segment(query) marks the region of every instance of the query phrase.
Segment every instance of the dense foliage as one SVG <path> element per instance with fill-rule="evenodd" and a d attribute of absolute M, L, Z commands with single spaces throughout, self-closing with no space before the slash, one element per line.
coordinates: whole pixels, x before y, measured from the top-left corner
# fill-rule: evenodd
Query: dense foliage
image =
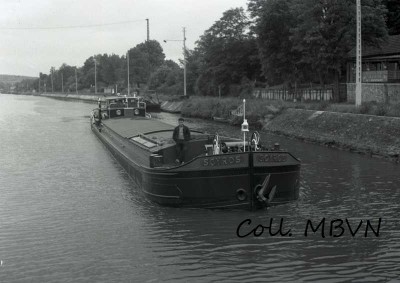
<path fill-rule="evenodd" d="M 356 0 L 248 0 L 248 12 L 241 8 L 229 9 L 204 33 L 196 43 L 194 50 L 186 50 L 187 88 L 188 94 L 216 96 L 245 96 L 251 93 L 253 87 L 262 85 L 293 87 L 297 84 L 311 83 L 336 85 L 344 74 L 343 69 L 349 51 L 355 47 L 356 21 Z M 132 89 L 151 90 L 166 94 L 183 94 L 183 62 L 177 63 L 165 59 L 162 47 L 155 39 L 137 45 L 121 56 L 116 55 L 98 54 L 87 59 L 81 68 L 63 64 L 59 69 L 51 68 L 49 74 L 40 74 L 41 91 L 55 91 L 74 92 L 76 87 L 80 90 L 94 91 L 95 61 L 97 70 L 97 87 L 99 91 L 106 87 L 112 87 L 119 92 L 127 91 L 127 57 L 129 53 L 129 81 Z M 393 0 L 362 0 L 362 35 L 364 45 L 376 45 L 385 40 L 388 34 L 400 34 L 400 2 Z M 37 89 L 39 81 L 29 83 Z M 77 79 L 77 85 L 75 80 L 75 71 Z"/>
<path fill-rule="evenodd" d="M 320 1 L 312 0 L 249 0 L 249 10 L 255 22 L 254 30 L 258 35 L 258 45 L 262 67 L 268 83 L 274 85 L 313 82 L 323 85 L 335 82 L 337 84 L 348 53 L 355 46 L 356 28 L 356 12 L 355 1 L 341 0 L 324 0 Z M 363 0 L 362 5 L 362 28 L 364 44 L 375 45 L 382 41 L 387 35 L 387 28 L 385 22 L 386 8 L 381 4 L 381 0 Z"/>

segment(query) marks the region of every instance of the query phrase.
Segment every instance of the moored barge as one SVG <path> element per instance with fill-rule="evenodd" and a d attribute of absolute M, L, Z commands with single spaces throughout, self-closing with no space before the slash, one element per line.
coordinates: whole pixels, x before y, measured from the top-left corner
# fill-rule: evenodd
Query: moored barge
<path fill-rule="evenodd" d="M 91 117 L 91 126 L 92 130 L 124 168 L 141 189 L 147 198 L 162 205 L 186 207 L 207 208 L 233 208 L 253 210 L 267 206 L 286 202 L 297 199 L 299 195 L 300 179 L 300 161 L 290 153 L 276 148 L 269 150 L 260 145 L 258 132 L 254 132 L 247 141 L 246 136 L 248 126 L 245 119 L 242 128 L 244 135 L 243 140 L 215 135 L 211 135 L 197 131 L 191 130 L 191 139 L 187 142 L 186 163 L 180 164 L 174 163 L 177 157 L 175 143 L 172 138 L 174 127 L 165 123 L 151 118 L 146 112 L 146 103 L 139 97 L 108 97 L 99 102 L 99 107 L 93 110 Z"/>

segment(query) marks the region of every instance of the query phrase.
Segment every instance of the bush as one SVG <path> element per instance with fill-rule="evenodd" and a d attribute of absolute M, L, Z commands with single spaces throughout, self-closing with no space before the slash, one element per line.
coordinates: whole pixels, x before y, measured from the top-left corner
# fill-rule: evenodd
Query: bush
<path fill-rule="evenodd" d="M 373 109 L 373 103 L 369 102 L 365 102 L 367 103 L 362 103 L 362 105 L 358 108 L 358 112 L 361 114 L 371 114 L 371 113 Z"/>
<path fill-rule="evenodd" d="M 337 112 L 346 113 L 358 113 L 357 108 L 354 104 L 332 104 L 328 107 L 327 111 Z"/>
<path fill-rule="evenodd" d="M 386 104 L 382 103 L 378 104 L 375 108 L 373 112 L 375 114 L 373 115 L 381 116 L 385 116 L 388 112 L 388 106 Z"/>
<path fill-rule="evenodd" d="M 325 110 L 330 106 L 330 102 L 328 101 L 324 101 L 320 102 L 317 106 L 317 110 L 325 111 L 323 110 Z"/>

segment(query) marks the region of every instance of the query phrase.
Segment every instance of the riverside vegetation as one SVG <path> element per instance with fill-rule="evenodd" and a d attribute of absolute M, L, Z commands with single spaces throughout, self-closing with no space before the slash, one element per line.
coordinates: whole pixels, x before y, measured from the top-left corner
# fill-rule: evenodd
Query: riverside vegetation
<path fill-rule="evenodd" d="M 360 107 L 348 104 L 333 104 L 326 102 L 300 102 L 276 101 L 257 99 L 246 99 L 246 116 L 251 128 L 274 133 L 306 141 L 356 152 L 376 157 L 382 157 L 396 162 L 400 162 L 400 104 L 390 105 L 375 103 L 365 103 Z M 230 124 L 239 125 L 243 122 L 241 117 L 231 117 L 231 110 L 235 109 L 242 103 L 242 99 L 236 98 L 227 98 L 219 99 L 215 98 L 191 97 L 182 104 L 181 112 L 183 116 L 210 119 L 215 116 L 230 119 Z"/>
<path fill-rule="evenodd" d="M 290 108 L 297 109 L 323 111 L 345 113 L 361 114 L 381 116 L 400 117 L 400 103 L 396 104 L 390 104 L 371 102 L 367 102 L 358 107 L 353 104 L 339 103 L 331 103 L 326 101 L 318 102 L 296 102 L 276 100 L 268 100 L 251 98 L 246 100 L 246 116 L 249 122 L 256 127 L 260 127 L 263 120 L 267 119 L 271 119 L 276 116 L 284 110 Z M 242 98 L 191 97 L 183 103 L 181 112 L 184 116 L 201 118 L 206 119 L 211 119 L 214 117 L 219 117 L 227 119 L 231 119 L 232 124 L 239 122 L 231 116 L 231 111 L 236 109 L 242 102 Z"/>
<path fill-rule="evenodd" d="M 342 0 L 330 1 L 300 0 L 249 0 L 246 8 L 232 8 L 228 10 L 197 39 L 192 50 L 185 49 L 187 93 L 191 95 L 208 96 L 234 96 L 249 95 L 254 88 L 269 86 L 284 86 L 289 89 L 296 85 L 332 85 L 334 99 L 338 100 L 338 82 L 345 79 L 344 69 L 349 50 L 354 49 L 356 13 L 355 1 Z M 59 68 L 51 67 L 49 73 L 40 73 L 38 78 L 16 84 L 15 91 L 58 92 L 95 92 L 96 82 L 98 92 L 109 92 L 113 90 L 122 94 L 128 92 L 127 59 L 129 55 L 129 82 L 132 90 L 143 92 L 150 91 L 166 94 L 183 95 L 183 60 L 178 63 L 166 59 L 161 43 L 153 39 L 138 44 L 120 55 L 114 54 L 97 54 L 86 59 L 81 67 L 62 64 Z M 400 11 L 400 2 L 393 0 L 362 0 L 363 44 L 375 46 L 384 41 L 387 36 L 400 33 L 400 21 L 398 15 Z"/>

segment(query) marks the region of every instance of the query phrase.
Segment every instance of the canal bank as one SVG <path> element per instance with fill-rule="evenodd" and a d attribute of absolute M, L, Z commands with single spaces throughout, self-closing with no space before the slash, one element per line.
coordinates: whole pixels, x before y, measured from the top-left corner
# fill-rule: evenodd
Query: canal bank
<path fill-rule="evenodd" d="M 400 161 L 400 118 L 382 116 L 348 113 L 287 108 L 281 111 L 272 107 L 265 112 L 270 113 L 260 120 L 254 119 L 250 116 L 250 128 L 260 127 L 265 131 L 301 140 L 307 142 L 315 143 L 331 147 L 376 157 L 384 158 L 399 163 Z M 191 104 L 180 101 L 164 101 L 161 106 L 162 111 L 177 113 L 181 113 L 185 116 L 200 118 L 205 118 L 198 112 L 190 110 Z M 70 100 L 82 100 L 90 102 L 94 102 L 98 100 L 99 95 L 87 95 L 65 94 L 48 93 L 39 95 L 42 96 Z M 238 124 L 238 119 L 235 119 L 234 124 Z M 206 107 L 210 109 L 213 107 Z"/>
<path fill-rule="evenodd" d="M 258 108 L 250 109 L 246 114 L 250 124 L 250 129 L 260 128 L 265 131 L 301 140 L 307 142 L 315 143 L 331 147 L 367 155 L 374 157 L 384 158 L 399 163 L 400 161 L 400 118 L 383 116 L 325 111 L 311 110 L 290 108 L 280 109 L 274 106 L 267 106 L 260 110 L 258 104 Z M 179 107 L 183 115 L 200 118 L 204 118 L 211 115 L 210 113 L 198 113 L 202 111 L 193 111 L 193 105 L 185 103 Z M 208 105 L 206 111 L 210 111 L 219 112 L 213 106 Z M 241 119 L 236 118 L 230 123 L 240 125 Z M 194 108 L 200 109 L 204 108 L 203 105 L 199 105 Z M 174 107 L 174 102 L 170 102 L 169 106 Z M 262 120 L 256 116 L 263 116 Z"/>
<path fill-rule="evenodd" d="M 290 137 L 296 138 L 307 142 L 311 142 L 372 156 L 386 158 L 396 162 L 400 162 L 400 118 L 394 117 L 388 117 L 358 114 L 296 109 L 286 109 L 271 119 L 264 119 L 263 124 L 263 130 Z"/>
<path fill-rule="evenodd" d="M 30 96 L 2 95 L 0 97 L 0 126 L 2 133 L 0 152 L 2 159 L 0 174 L 1 201 L 0 282 L 162 282 L 213 281 L 217 282 L 260 281 L 278 282 L 331 281 L 395 282 L 400 272 L 400 223 L 397 218 L 400 212 L 399 165 L 382 160 L 330 149 L 281 137 L 275 138 L 262 133 L 262 142 L 278 141 L 302 160 L 302 187 L 299 200 L 290 203 L 272 207 L 265 211 L 247 212 L 232 210 L 181 209 L 161 207 L 146 200 L 140 190 L 91 131 L 86 114 L 93 108 L 93 104 Z M 237 236 L 237 228 L 246 218 L 252 221 L 242 226 L 241 233 L 247 233 L 259 225 L 278 227 L 283 222 L 284 231 L 290 229 L 292 236 L 269 235 L 267 230 L 257 238 L 252 235 L 242 238 Z M 228 135 L 241 134 L 238 128 L 205 120 L 187 119 L 187 125 L 215 133 L 210 127 L 226 129 Z M 380 217 L 382 221 L 379 238 L 372 233 L 364 236 L 365 226 L 368 222 L 375 228 Z M 321 226 L 306 237 L 303 233 L 309 220 L 315 227 L 324 220 L 325 228 Z M 175 126 L 178 114 L 160 113 L 162 121 L 171 116 L 171 121 Z M 329 221 L 333 221 L 333 231 L 330 236 Z M 344 233 L 340 229 L 340 219 L 344 222 Z"/>
<path fill-rule="evenodd" d="M 77 94 L 57 93 L 41 93 L 37 94 L 36 92 L 35 96 L 41 96 L 54 98 L 58 99 L 69 100 L 78 100 L 90 102 L 97 102 L 99 97 L 105 96 L 101 94 L 96 95 L 90 94 Z"/>

